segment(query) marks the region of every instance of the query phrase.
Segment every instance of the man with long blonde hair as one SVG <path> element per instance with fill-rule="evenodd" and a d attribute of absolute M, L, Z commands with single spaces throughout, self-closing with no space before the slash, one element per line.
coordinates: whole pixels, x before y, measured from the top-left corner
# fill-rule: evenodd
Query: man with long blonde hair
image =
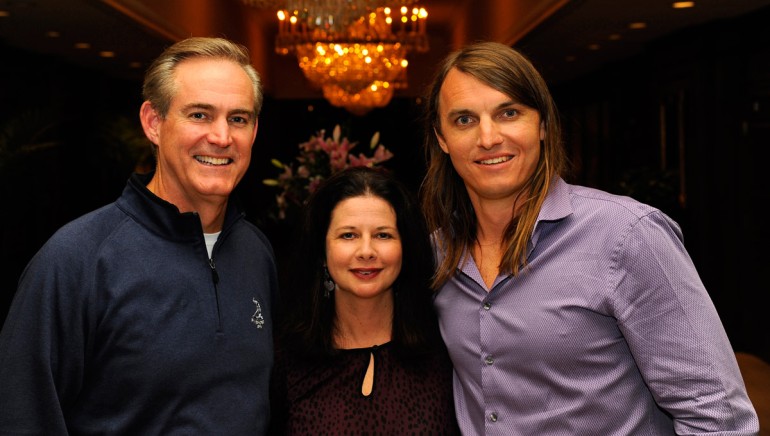
<path fill-rule="evenodd" d="M 592 435 L 757 434 L 759 425 L 722 323 L 684 246 L 679 226 L 661 211 L 628 198 L 568 183 L 562 177 L 566 167 L 557 110 L 544 80 L 527 58 L 504 44 L 485 42 L 467 46 L 449 55 L 440 66 L 426 101 L 426 153 L 429 167 L 421 189 L 423 211 L 433 235 L 438 264 L 433 283 L 441 330 L 455 368 L 454 393 L 459 425 L 464 434 L 527 435 Z"/>

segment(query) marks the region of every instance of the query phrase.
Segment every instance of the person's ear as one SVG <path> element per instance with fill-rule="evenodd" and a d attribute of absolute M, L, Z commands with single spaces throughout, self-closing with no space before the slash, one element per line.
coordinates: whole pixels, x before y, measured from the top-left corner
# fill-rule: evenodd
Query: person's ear
<path fill-rule="evenodd" d="M 439 145 L 444 152 L 444 153 L 448 154 L 448 148 L 445 141 L 443 137 L 435 127 L 434 128 L 434 133 L 437 139 Z"/>
<path fill-rule="evenodd" d="M 159 143 L 160 131 L 159 133 L 161 117 L 160 116 L 149 101 L 145 101 L 140 108 L 140 119 L 145 135 L 151 142 L 157 146 Z"/>

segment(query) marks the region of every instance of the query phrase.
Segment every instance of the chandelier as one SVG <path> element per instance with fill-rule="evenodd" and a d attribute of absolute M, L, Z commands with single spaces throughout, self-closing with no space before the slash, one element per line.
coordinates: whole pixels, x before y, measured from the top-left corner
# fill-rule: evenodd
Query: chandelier
<path fill-rule="evenodd" d="M 411 52 L 426 52 L 429 47 L 425 28 L 427 13 L 425 9 L 416 6 L 416 0 L 285 0 L 277 10 L 279 30 L 275 42 L 276 52 L 282 55 L 295 55 L 306 78 L 315 86 L 321 89 L 325 98 L 334 106 L 344 108 L 355 115 L 362 115 L 376 107 L 384 107 L 389 103 L 395 90 L 407 87 L 407 54 Z M 279 0 L 272 0 L 274 5 Z M 259 0 L 242 0 L 254 2 Z M 264 3 L 270 0 L 260 0 Z"/>

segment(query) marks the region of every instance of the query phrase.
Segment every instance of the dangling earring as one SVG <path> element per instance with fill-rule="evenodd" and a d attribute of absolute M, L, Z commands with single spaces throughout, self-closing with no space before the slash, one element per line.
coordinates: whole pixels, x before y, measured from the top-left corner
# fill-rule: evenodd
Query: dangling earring
<path fill-rule="evenodd" d="M 336 285 L 329 273 L 328 268 L 324 266 L 324 277 L 323 281 L 324 293 L 324 298 L 330 298 L 331 292 L 335 289 Z"/>

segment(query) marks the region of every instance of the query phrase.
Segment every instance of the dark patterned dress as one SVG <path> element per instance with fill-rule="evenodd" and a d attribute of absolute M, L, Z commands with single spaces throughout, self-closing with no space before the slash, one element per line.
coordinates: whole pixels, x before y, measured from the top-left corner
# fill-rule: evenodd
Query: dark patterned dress
<path fill-rule="evenodd" d="M 271 398 L 272 422 L 271 435 L 458 435 L 452 392 L 452 368 L 450 359 L 444 351 L 408 364 L 396 358 L 390 343 L 380 346 L 361 349 L 341 350 L 337 357 L 309 362 L 299 360 L 280 351 L 276 352 Z M 362 385 L 372 354 L 374 355 L 374 378 L 371 395 L 362 395 Z"/>

